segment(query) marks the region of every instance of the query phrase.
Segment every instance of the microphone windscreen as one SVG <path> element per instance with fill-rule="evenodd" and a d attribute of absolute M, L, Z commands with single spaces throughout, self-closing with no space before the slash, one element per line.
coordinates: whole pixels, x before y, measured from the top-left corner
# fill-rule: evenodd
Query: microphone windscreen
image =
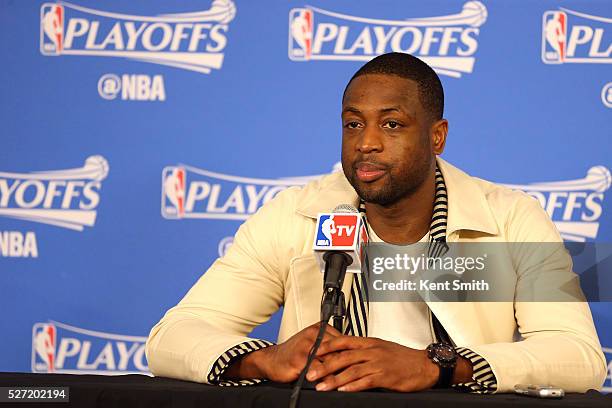
<path fill-rule="evenodd" d="M 337 206 L 336 206 L 333 211 L 335 213 L 358 213 L 357 209 L 353 206 L 349 204 L 341 204 Z"/>

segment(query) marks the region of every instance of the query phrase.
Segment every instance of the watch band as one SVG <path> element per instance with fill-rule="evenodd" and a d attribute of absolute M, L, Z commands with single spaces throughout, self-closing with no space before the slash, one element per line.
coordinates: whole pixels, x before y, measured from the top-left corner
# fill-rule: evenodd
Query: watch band
<path fill-rule="evenodd" d="M 449 367 L 445 367 L 438 365 L 440 372 L 439 378 L 437 383 L 435 384 L 434 388 L 447 388 L 451 386 L 453 376 L 455 370 L 455 366 Z"/>
<path fill-rule="evenodd" d="M 427 355 L 439 368 L 439 377 L 437 382 L 434 387 L 437 388 L 448 388 L 452 383 L 452 378 L 453 378 L 458 356 L 455 350 L 451 345 L 444 343 L 431 343 L 426 350 Z"/>

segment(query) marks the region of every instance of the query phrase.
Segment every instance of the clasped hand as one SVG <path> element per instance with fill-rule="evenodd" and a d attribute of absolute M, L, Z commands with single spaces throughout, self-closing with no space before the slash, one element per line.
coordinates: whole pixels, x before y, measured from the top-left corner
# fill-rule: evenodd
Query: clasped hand
<path fill-rule="evenodd" d="M 391 342 L 375 338 L 366 338 L 343 335 L 332 327 L 327 325 L 324 339 L 307 374 L 307 380 L 317 383 L 316 389 L 320 391 L 336 390 L 341 391 L 358 391 L 375 388 L 381 388 L 404 392 L 417 391 L 430 388 L 436 383 L 439 375 L 439 369 L 427 356 L 425 350 L 416 350 Z M 305 365 L 307 357 L 319 330 L 319 322 L 299 332 L 285 342 L 250 354 L 229 368 L 227 376 L 237 378 L 266 378 L 273 381 L 285 383 L 295 381 Z"/>

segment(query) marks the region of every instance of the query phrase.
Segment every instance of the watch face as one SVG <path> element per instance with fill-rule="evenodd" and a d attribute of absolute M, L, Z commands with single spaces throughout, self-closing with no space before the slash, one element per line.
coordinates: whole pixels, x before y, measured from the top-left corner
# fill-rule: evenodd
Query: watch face
<path fill-rule="evenodd" d="M 442 359 L 446 360 L 450 360 L 454 358 L 455 356 L 455 351 L 451 348 L 447 346 L 442 346 L 437 349 L 437 353 L 436 354 Z"/>
<path fill-rule="evenodd" d="M 433 353 L 432 358 L 442 367 L 451 367 L 455 365 L 457 359 L 457 355 L 453 347 L 449 345 L 445 344 L 436 344 L 433 348 Z"/>
<path fill-rule="evenodd" d="M 429 345 L 427 349 L 427 353 L 428 357 L 441 367 L 454 367 L 456 363 L 457 359 L 457 354 L 453 347 L 447 344 L 441 343 L 434 343 Z"/>

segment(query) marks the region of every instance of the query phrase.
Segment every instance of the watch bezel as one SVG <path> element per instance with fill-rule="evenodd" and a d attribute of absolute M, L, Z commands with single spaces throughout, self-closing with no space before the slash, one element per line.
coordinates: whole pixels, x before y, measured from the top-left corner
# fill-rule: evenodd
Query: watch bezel
<path fill-rule="evenodd" d="M 454 348 L 450 345 L 443 343 L 431 343 L 427 348 L 427 354 L 430 359 L 435 363 L 441 367 L 445 367 L 451 368 L 456 366 L 458 355 Z M 445 356 L 442 350 L 448 352 L 451 356 Z"/>

